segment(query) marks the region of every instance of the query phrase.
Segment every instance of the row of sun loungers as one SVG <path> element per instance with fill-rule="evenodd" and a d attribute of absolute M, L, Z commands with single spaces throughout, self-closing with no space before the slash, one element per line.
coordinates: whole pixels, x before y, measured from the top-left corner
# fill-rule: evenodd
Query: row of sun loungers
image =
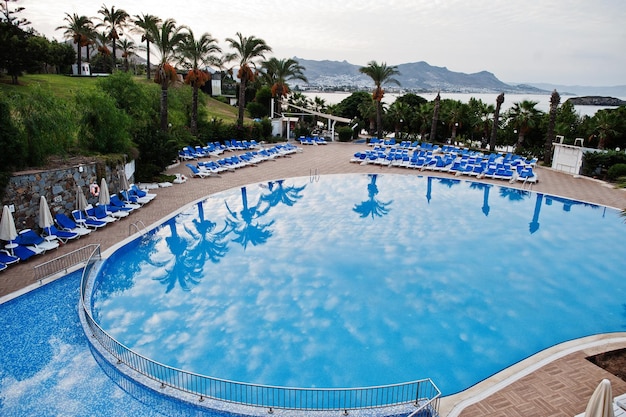
<path fill-rule="evenodd" d="M 208 142 L 206 146 L 194 146 L 196 147 L 186 146 L 179 151 L 179 159 L 190 161 L 213 156 L 214 157 L 220 156 L 222 154 L 226 151 L 234 152 L 235 151 L 243 150 L 247 151 L 259 149 L 262 147 L 254 140 L 249 141 L 227 140 L 223 144 L 217 141 L 215 142 Z"/>
<path fill-rule="evenodd" d="M 517 155 L 492 153 L 486 155 L 482 153 L 468 150 L 462 150 L 456 147 L 439 148 L 435 150 L 417 149 L 412 150 L 395 147 L 390 148 L 378 146 L 370 150 L 355 153 L 350 162 L 363 164 L 375 164 L 385 166 L 394 166 L 425 171 L 448 172 L 458 176 L 462 175 L 473 176 L 479 178 L 489 178 L 530 183 L 538 182 L 538 178 L 533 169 L 537 163 L 537 158 L 529 159 Z"/>
<path fill-rule="evenodd" d="M 198 161 L 195 165 L 189 162 L 185 164 L 191 171 L 192 177 L 201 178 L 206 178 L 212 176 L 218 176 L 222 173 L 227 172 L 233 172 L 240 168 L 248 166 L 255 166 L 263 162 L 290 155 L 302 151 L 302 149 L 292 144 L 287 143 L 285 144 L 278 144 L 271 147 L 258 150 L 252 150 L 239 154 L 220 158 L 216 160 L 210 160 Z"/>
<path fill-rule="evenodd" d="M 5 243 L 4 249 L 0 249 L 0 271 L 4 270 L 20 261 L 25 261 L 33 257 L 58 248 L 62 244 L 67 244 L 120 219 L 126 217 L 131 213 L 154 199 L 157 195 L 146 192 L 133 184 L 130 189 L 111 196 L 111 205 L 88 205 L 86 210 L 75 210 L 71 213 L 71 217 L 63 213 L 57 213 L 54 218 L 54 224 L 44 228 L 41 234 L 31 229 L 25 229 L 19 232 L 15 240 Z"/>
<path fill-rule="evenodd" d="M 307 136 L 302 136 L 297 140 L 303 145 L 325 145 L 328 143 L 323 137 L 315 136 L 311 137 Z"/>

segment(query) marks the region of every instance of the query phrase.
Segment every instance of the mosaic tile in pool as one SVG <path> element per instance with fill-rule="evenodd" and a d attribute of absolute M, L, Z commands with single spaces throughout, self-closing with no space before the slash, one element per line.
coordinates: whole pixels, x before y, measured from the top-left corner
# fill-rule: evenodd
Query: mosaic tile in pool
<path fill-rule="evenodd" d="M 561 342 L 588 335 L 625 329 L 626 267 L 625 225 L 618 211 L 547 195 L 466 181 L 399 175 L 335 175 L 260 183 L 219 193 L 183 211 L 148 236 L 117 251 L 105 263 L 92 301 L 96 319 L 118 340 L 145 356 L 168 365 L 216 377 L 261 384 L 304 387 L 351 387 L 390 384 L 431 377 L 445 395 L 458 392 L 534 353 Z"/>

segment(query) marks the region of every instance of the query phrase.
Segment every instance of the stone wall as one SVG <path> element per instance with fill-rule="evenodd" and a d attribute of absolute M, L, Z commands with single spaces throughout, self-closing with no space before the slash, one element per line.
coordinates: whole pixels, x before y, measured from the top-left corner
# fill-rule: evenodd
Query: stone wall
<path fill-rule="evenodd" d="M 53 216 L 60 211 L 69 215 L 75 207 L 77 185 L 81 187 L 89 203 L 97 204 L 97 197 L 92 196 L 89 192 L 90 183 L 100 184 L 102 174 L 104 173 L 109 189 L 113 193 L 119 190 L 119 179 L 117 173 L 124 170 L 124 165 L 114 168 L 109 167 L 102 164 L 93 163 L 62 169 L 31 172 L 15 175 L 11 179 L 2 201 L 2 205 L 13 205 L 15 211 L 13 215 L 17 231 L 28 228 L 39 231 L 38 221 L 40 196 L 45 196 Z"/>

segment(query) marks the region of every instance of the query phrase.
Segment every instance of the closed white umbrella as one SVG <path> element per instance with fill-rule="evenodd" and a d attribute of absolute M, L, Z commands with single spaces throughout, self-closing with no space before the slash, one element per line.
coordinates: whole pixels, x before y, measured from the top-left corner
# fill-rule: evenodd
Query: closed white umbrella
<path fill-rule="evenodd" d="M 595 390 L 590 399 L 584 414 L 584 417 L 614 417 L 613 399 L 611 383 L 608 379 L 603 379 Z"/>
<path fill-rule="evenodd" d="M 54 222 L 46 199 L 43 195 L 40 197 L 39 218 L 39 225 L 43 230 L 52 226 Z"/>
<path fill-rule="evenodd" d="M 83 191 L 81 187 L 77 185 L 76 198 L 76 209 L 82 212 L 86 209 L 87 205 L 87 201 Z"/>
<path fill-rule="evenodd" d="M 107 184 L 105 178 L 102 178 L 100 187 L 99 200 L 99 204 L 105 206 L 110 204 L 110 195 Z"/>
<path fill-rule="evenodd" d="M 12 241 L 16 239 L 17 233 L 13 217 L 9 207 L 5 205 L 3 208 L 2 217 L 0 221 L 0 240 L 6 241 L 12 244 Z"/>
<path fill-rule="evenodd" d="M 120 185 L 120 191 L 126 191 L 130 189 L 130 186 L 124 170 L 120 170 L 118 173 Z"/>

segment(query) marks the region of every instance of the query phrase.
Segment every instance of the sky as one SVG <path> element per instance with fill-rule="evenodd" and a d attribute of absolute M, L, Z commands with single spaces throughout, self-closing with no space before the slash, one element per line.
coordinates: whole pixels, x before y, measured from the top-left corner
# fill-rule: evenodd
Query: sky
<path fill-rule="evenodd" d="M 502 81 L 513 83 L 531 82 L 564 85 L 604 86 L 626 85 L 626 2 L 622 0 L 452 0 L 257 0 L 253 2 L 241 2 L 219 0 L 178 2 L 157 0 L 88 1 L 66 0 L 17 0 L 13 5 L 25 7 L 19 16 L 28 18 L 35 30 L 51 39 L 63 40 L 63 30 L 54 30 L 65 23 L 65 13 L 99 17 L 98 11 L 102 5 L 124 9 L 129 15 L 152 14 L 164 19 L 173 18 L 177 24 L 189 26 L 197 37 L 206 32 L 211 34 L 225 51 L 231 52 L 224 39 L 236 37 L 237 32 L 265 40 L 273 52 L 267 57 L 341 61 L 363 66 L 372 60 L 392 65 L 422 61 L 457 72 L 470 73 L 489 71 Z"/>

